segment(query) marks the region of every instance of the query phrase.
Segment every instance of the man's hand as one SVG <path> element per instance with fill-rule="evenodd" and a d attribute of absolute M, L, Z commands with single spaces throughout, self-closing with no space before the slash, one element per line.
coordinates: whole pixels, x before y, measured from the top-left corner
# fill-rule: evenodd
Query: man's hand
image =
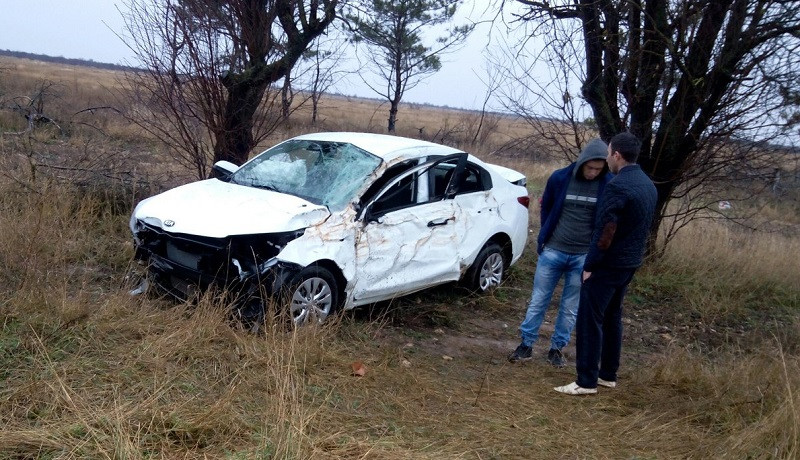
<path fill-rule="evenodd" d="M 584 269 L 582 276 L 582 281 L 584 282 L 591 276 L 591 272 L 585 271 Z"/>

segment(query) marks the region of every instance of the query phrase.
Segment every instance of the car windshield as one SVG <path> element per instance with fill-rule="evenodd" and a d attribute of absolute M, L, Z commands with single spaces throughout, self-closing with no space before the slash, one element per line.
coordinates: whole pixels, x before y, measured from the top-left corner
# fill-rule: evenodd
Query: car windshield
<path fill-rule="evenodd" d="M 354 197 L 381 162 L 381 159 L 349 143 L 306 140 L 290 140 L 277 145 L 265 151 L 243 166 L 231 176 L 231 182 L 242 185 L 267 189 L 300 197 L 316 204 L 326 205 L 333 210 L 343 209 Z"/>

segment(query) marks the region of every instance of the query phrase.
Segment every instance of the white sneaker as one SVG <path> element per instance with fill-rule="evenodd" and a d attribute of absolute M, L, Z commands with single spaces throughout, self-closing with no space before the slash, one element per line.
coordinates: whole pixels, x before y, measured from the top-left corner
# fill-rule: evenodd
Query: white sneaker
<path fill-rule="evenodd" d="M 575 381 L 570 384 L 554 388 L 555 391 L 569 395 L 585 395 L 596 394 L 598 389 L 594 388 L 584 388 L 579 386 Z"/>
<path fill-rule="evenodd" d="M 616 388 L 616 381 L 608 381 L 598 378 L 598 382 L 597 380 L 598 385 L 609 388 Z"/>

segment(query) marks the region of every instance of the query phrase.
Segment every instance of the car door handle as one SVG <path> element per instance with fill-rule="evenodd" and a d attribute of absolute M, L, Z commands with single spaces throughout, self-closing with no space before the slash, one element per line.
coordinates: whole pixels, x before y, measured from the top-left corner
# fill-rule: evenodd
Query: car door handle
<path fill-rule="evenodd" d="M 444 219 L 437 221 L 429 221 L 426 225 L 430 228 L 432 227 L 446 225 L 449 221 L 454 219 L 451 217 L 449 218 Z"/>

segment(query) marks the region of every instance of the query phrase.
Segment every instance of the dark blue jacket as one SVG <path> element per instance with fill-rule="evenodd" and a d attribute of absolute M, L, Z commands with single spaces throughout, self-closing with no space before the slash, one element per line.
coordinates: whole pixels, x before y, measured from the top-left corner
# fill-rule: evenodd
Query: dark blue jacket
<path fill-rule="evenodd" d="M 582 164 L 586 161 L 599 158 L 587 157 L 589 158 L 580 158 L 578 162 L 575 162 L 564 168 L 554 171 L 548 179 L 541 199 L 540 214 L 541 227 L 538 235 L 537 244 L 537 253 L 541 254 L 546 243 L 552 235 L 560 217 L 570 180 L 573 176 L 578 163 Z M 613 176 L 610 172 L 606 169 L 599 178 L 600 182 L 598 190 L 598 197 L 602 196 L 605 186 Z"/>
<path fill-rule="evenodd" d="M 656 208 L 657 194 L 655 186 L 638 164 L 631 164 L 622 168 L 608 184 L 598 203 L 592 240 L 584 265 L 584 270 L 590 272 L 604 268 L 616 268 L 629 269 L 639 267 L 642 263 L 648 237 Z"/>

